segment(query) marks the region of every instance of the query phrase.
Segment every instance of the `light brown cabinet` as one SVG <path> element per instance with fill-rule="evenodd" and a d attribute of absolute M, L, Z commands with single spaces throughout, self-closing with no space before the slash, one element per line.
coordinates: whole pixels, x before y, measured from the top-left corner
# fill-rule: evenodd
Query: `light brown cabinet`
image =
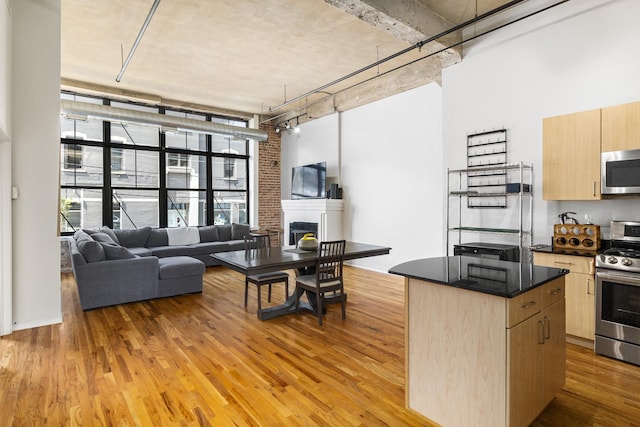
<path fill-rule="evenodd" d="M 543 266 L 568 269 L 570 273 L 565 276 L 566 296 L 566 334 L 593 342 L 595 338 L 595 273 L 594 258 L 590 257 L 534 252 L 534 264 Z"/>
<path fill-rule="evenodd" d="M 561 389 L 565 380 L 565 311 L 564 276 L 512 298 L 505 298 L 411 278 L 405 280 L 406 321 L 406 398 L 408 407 L 442 425 L 453 426 L 477 425 L 480 419 L 483 425 L 500 426 L 528 426 Z"/>
<path fill-rule="evenodd" d="M 626 104 L 602 109 L 602 152 L 640 149 L 640 101 L 634 103 Z"/>
<path fill-rule="evenodd" d="M 564 284 L 557 280 L 542 286 L 540 294 L 523 303 L 525 307 L 531 306 L 533 315 L 507 329 L 509 399 L 508 412 L 509 426 L 529 425 L 560 390 L 565 382 L 565 309 Z M 522 305 L 522 301 L 516 303 Z"/>
<path fill-rule="evenodd" d="M 547 118 L 543 119 L 543 200 L 597 200 L 601 198 L 600 183 L 601 121 L 601 109 L 588 111 Z"/>

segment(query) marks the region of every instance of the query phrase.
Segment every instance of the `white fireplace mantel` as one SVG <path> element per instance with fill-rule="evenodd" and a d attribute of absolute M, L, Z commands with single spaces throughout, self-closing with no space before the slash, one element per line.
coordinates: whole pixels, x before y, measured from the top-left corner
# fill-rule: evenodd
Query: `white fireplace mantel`
<path fill-rule="evenodd" d="M 320 241 L 336 240 L 343 239 L 342 227 L 343 199 L 301 199 L 299 200 L 281 200 L 283 213 L 284 231 L 283 241 L 285 245 L 289 243 L 290 223 L 295 222 L 306 222 L 315 223 L 319 226 L 317 236 Z"/>

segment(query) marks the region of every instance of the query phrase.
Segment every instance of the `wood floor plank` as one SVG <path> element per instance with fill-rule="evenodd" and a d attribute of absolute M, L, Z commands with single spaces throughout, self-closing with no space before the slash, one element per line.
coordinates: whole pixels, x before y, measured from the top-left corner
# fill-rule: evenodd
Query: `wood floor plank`
<path fill-rule="evenodd" d="M 260 322 L 255 313 L 257 305 L 255 287 L 250 291 L 248 308 L 243 308 L 244 276 L 220 266 L 207 269 L 203 293 L 115 306 L 84 312 L 80 309 L 74 276 L 63 273 L 63 324 L 15 332 L 0 339 L 0 426 L 44 425 L 145 425 L 332 426 L 425 426 L 428 421 L 404 407 L 404 288 L 402 278 L 350 267 L 346 267 L 347 319 L 342 321 L 339 306 L 330 306 L 321 328 L 314 315 L 306 312 Z M 592 351 L 569 344 L 567 348 L 567 385 L 532 425 L 536 426 L 640 426 L 640 367 L 595 355 Z M 285 299 L 283 286 L 275 286 L 271 304 L 263 297 L 263 306 L 276 305 Z"/>

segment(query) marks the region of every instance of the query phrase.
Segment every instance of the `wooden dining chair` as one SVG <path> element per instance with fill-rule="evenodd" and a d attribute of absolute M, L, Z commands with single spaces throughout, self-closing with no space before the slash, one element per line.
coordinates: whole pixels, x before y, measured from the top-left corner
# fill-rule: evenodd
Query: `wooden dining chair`
<path fill-rule="evenodd" d="M 318 249 L 318 257 L 314 274 L 300 276 L 296 278 L 296 291 L 295 289 L 296 301 L 295 307 L 298 314 L 299 310 L 299 299 L 303 292 L 299 292 L 299 290 L 309 291 L 315 293 L 316 297 L 316 307 L 319 325 L 322 326 L 323 306 L 325 299 L 325 293 L 332 292 L 331 301 L 341 301 L 342 319 L 346 319 L 346 296 L 344 292 L 343 275 L 343 266 L 345 247 L 346 243 L 344 239 L 337 241 L 330 241 L 320 242 Z"/>
<path fill-rule="evenodd" d="M 245 283 L 244 306 L 246 309 L 248 301 L 248 291 L 249 283 L 254 283 L 257 287 L 258 315 L 262 309 L 261 302 L 261 287 L 265 285 L 269 285 L 268 292 L 268 302 L 271 302 L 272 288 L 272 284 L 283 282 L 285 283 L 285 302 L 288 298 L 289 294 L 289 274 L 283 271 L 271 272 L 245 276 Z M 244 237 L 244 247 L 245 251 L 267 251 L 270 247 L 270 238 L 268 234 L 251 234 Z"/>

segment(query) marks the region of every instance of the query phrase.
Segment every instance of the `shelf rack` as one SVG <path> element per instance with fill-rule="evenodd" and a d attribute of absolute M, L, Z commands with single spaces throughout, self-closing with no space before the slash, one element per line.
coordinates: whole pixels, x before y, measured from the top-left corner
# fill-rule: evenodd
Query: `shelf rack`
<path fill-rule="evenodd" d="M 457 234 L 457 244 L 462 244 L 462 236 L 466 233 L 486 233 L 510 236 L 517 239 L 520 247 L 520 258 L 524 259 L 524 248 L 530 245 L 533 232 L 533 223 L 532 219 L 533 209 L 533 165 L 521 163 L 517 164 L 508 164 L 494 165 L 461 169 L 448 169 L 447 176 L 447 190 L 446 215 L 447 231 L 446 242 L 448 255 L 451 250 L 452 243 L 451 238 L 452 233 Z M 517 226 L 513 228 L 474 226 L 463 223 L 463 216 L 465 209 L 471 208 L 468 203 L 463 207 L 463 199 L 476 198 L 480 200 L 489 199 L 497 197 L 505 199 L 504 209 L 500 216 L 508 215 L 512 212 L 517 215 Z M 469 185 L 468 178 L 469 174 L 482 173 L 490 174 L 497 171 L 504 173 L 505 182 L 499 186 L 491 187 L 488 192 Z M 454 208 L 457 213 L 457 222 L 453 225 L 451 218 Z M 451 206 L 457 199 L 458 204 L 455 208 Z M 529 239 L 528 245 L 524 245 L 527 238 Z M 457 184 L 457 188 L 452 188 L 452 184 Z"/>
<path fill-rule="evenodd" d="M 490 197 L 483 195 L 483 199 L 479 199 L 470 193 L 467 202 L 468 208 L 506 208 L 507 201 L 503 194 L 498 194 L 505 192 L 505 186 L 507 177 L 506 172 L 503 168 L 493 168 L 493 166 L 504 166 L 507 162 L 507 129 L 498 129 L 474 133 L 467 135 L 467 166 L 469 170 L 467 177 L 467 185 L 469 189 L 473 188 L 483 193 L 494 192 Z"/>

